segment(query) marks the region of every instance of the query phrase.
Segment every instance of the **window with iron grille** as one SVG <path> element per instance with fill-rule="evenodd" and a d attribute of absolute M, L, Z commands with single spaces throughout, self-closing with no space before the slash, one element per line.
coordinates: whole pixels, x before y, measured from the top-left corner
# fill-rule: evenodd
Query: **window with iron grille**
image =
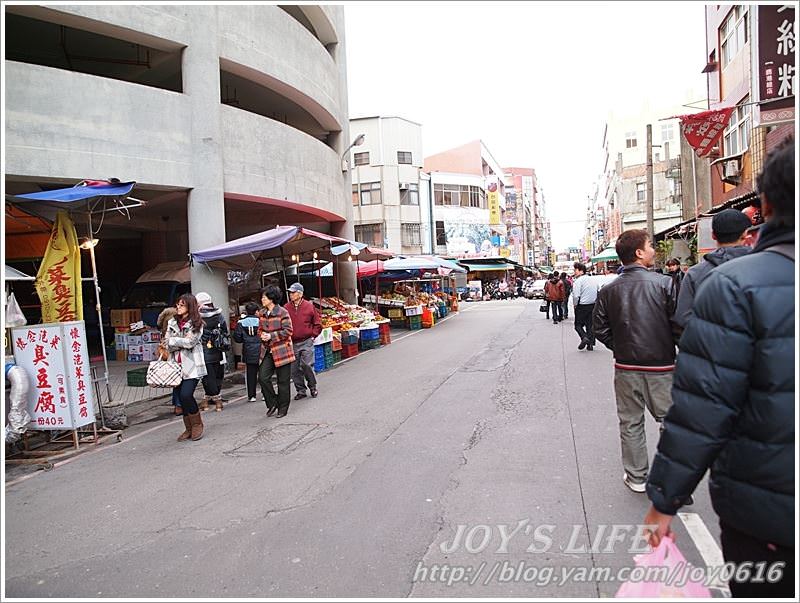
<path fill-rule="evenodd" d="M 401 223 L 401 241 L 403 246 L 421 246 L 421 241 L 420 224 L 416 223 Z"/>
<path fill-rule="evenodd" d="M 397 156 L 398 164 L 405 164 L 412 165 L 412 153 L 404 151 L 398 151 Z"/>
<path fill-rule="evenodd" d="M 636 198 L 637 202 L 644 202 L 646 199 L 646 183 L 636 183 Z"/>
<path fill-rule="evenodd" d="M 370 165 L 369 152 L 361 152 L 359 153 L 354 153 L 354 165 L 358 166 L 363 165 Z"/>
<path fill-rule="evenodd" d="M 401 205 L 419 205 L 419 185 L 416 183 L 409 183 L 407 189 L 401 189 L 400 201 Z"/>
<path fill-rule="evenodd" d="M 378 223 L 370 224 L 356 225 L 354 228 L 355 237 L 357 241 L 364 243 L 370 246 L 383 247 L 383 239 L 382 224 Z"/>
<path fill-rule="evenodd" d="M 626 132 L 625 136 L 626 140 L 626 148 L 633 148 L 637 147 L 637 139 L 635 130 L 630 132 Z"/>

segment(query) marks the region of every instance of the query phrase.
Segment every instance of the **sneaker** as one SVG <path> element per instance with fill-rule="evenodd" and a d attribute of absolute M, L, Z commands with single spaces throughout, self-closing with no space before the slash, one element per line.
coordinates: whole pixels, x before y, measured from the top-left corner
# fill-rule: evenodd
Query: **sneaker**
<path fill-rule="evenodd" d="M 307 394 L 303 393 L 297 393 L 294 398 L 294 400 L 298 400 L 303 399 L 307 397 Z"/>
<path fill-rule="evenodd" d="M 248 402 L 255 402 L 258 400 L 254 397 L 252 397 L 248 399 Z"/>
<path fill-rule="evenodd" d="M 646 493 L 646 486 L 645 482 L 635 482 L 631 480 L 627 474 L 624 474 L 623 479 L 624 482 L 627 487 L 634 492 L 639 493 Z"/>
<path fill-rule="evenodd" d="M 579 350 L 583 350 L 588 345 L 585 339 L 582 339 L 581 342 L 578 347 Z"/>

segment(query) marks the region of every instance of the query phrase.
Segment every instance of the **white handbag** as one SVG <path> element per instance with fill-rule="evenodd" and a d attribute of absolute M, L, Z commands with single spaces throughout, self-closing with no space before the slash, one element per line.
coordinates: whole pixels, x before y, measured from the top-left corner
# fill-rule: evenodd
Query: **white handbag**
<path fill-rule="evenodd" d="M 157 360 L 149 363 L 146 379 L 147 383 L 152 387 L 165 388 L 171 388 L 180 385 L 182 379 L 181 368 L 178 363 L 170 360 L 165 361 Z"/>

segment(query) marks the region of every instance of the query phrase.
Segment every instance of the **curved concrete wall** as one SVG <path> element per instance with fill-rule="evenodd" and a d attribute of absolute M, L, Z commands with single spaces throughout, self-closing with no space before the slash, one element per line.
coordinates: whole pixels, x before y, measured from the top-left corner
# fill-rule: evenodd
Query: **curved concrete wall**
<path fill-rule="evenodd" d="M 222 169 L 225 191 L 292 201 L 315 206 L 347 218 L 351 217 L 349 179 L 342 174 L 339 156 L 349 143 L 342 7 L 324 7 L 315 13 L 337 37 L 330 51 L 289 15 L 275 6 L 103 6 L 14 7 L 12 12 L 167 49 L 183 47 L 184 94 L 102 77 L 35 65 L 6 61 L 6 177 L 75 179 L 112 176 L 147 184 L 196 190 L 205 186 L 201 174 Z M 294 95 L 292 99 L 313 109 L 312 113 L 331 131 L 332 147 L 287 125 L 216 102 L 212 82 L 219 82 L 220 61 L 241 64 Z M 197 123 L 220 123 L 201 136 L 196 127 Z M 220 148 L 213 162 L 198 148 Z M 208 97 L 206 104 L 193 102 L 198 90 Z M 205 39 L 215 42 L 202 52 L 194 51 Z"/>
<path fill-rule="evenodd" d="M 6 61 L 6 175 L 59 178 L 116 177 L 126 180 L 191 187 L 190 164 L 189 112 L 185 96 L 177 93 L 101 77 L 46 67 Z"/>

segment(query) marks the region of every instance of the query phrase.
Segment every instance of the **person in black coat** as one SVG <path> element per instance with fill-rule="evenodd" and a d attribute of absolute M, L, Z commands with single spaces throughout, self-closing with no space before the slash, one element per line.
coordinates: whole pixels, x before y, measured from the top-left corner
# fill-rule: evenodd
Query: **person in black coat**
<path fill-rule="evenodd" d="M 216 412 L 221 412 L 223 408 L 221 389 L 224 378 L 224 370 L 226 361 L 225 352 L 228 348 L 219 348 L 221 341 L 220 332 L 227 338 L 229 331 L 221 309 L 214 306 L 209 294 L 205 292 L 199 292 L 196 296 L 198 303 L 201 317 L 204 324 L 201 340 L 203 348 L 203 353 L 207 374 L 203 377 L 202 382 L 205 395 L 200 404 L 200 410 L 207 410 L 209 402 L 214 402 Z"/>
<path fill-rule="evenodd" d="M 762 210 L 766 220 L 753 252 L 714 268 L 699 289 L 693 306 L 695 318 L 689 321 L 681 338 L 672 391 L 673 404 L 669 410 L 646 487 L 652 505 L 643 523 L 656 526 L 649 534 L 654 547 L 670 532 L 670 522 L 710 468 L 709 486 L 712 504 L 720 520 L 722 550 L 726 562 L 755 564 L 750 572 L 735 572 L 729 583 L 734 597 L 794 597 L 795 479 L 795 267 L 794 263 L 795 177 L 794 141 L 770 154 L 757 181 Z M 759 563 L 765 566 L 760 575 L 781 576 L 780 581 L 757 580 Z"/>
<path fill-rule="evenodd" d="M 258 383 L 258 374 L 262 344 L 258 334 L 259 320 L 257 313 L 259 305 L 254 302 L 250 302 L 245 305 L 246 316 L 237 323 L 233 333 L 233 340 L 243 344 L 242 357 L 246 367 L 246 383 L 249 402 L 256 402 L 256 387 Z"/>

